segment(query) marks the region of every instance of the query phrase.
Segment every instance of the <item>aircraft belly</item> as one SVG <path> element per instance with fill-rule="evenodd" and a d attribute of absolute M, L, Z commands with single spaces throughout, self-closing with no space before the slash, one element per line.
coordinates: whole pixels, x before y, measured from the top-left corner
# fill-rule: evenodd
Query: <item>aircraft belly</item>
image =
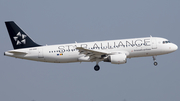
<path fill-rule="evenodd" d="M 62 63 L 76 62 L 78 62 L 78 55 L 68 54 L 69 53 L 64 53 L 62 54 L 52 54 L 44 55 L 45 61 L 48 62 Z"/>

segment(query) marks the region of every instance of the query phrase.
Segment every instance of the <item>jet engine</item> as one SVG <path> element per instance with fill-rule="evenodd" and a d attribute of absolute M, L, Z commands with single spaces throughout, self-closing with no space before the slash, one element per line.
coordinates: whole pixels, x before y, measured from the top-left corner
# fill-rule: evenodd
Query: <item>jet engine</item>
<path fill-rule="evenodd" d="M 105 62 L 111 62 L 113 64 L 123 64 L 127 62 L 127 56 L 124 54 L 114 54 L 116 55 L 111 55 L 107 57 L 104 61 Z"/>

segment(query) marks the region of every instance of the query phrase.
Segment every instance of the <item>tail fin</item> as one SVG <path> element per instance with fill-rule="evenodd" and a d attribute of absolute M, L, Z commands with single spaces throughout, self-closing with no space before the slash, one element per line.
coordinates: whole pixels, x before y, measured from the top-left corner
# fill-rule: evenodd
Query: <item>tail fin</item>
<path fill-rule="evenodd" d="M 36 47 L 41 45 L 36 44 L 26 33 L 22 30 L 12 21 L 7 21 L 9 22 L 5 22 L 7 29 L 9 33 L 10 38 L 13 45 L 14 49 L 26 48 L 31 47 Z"/>

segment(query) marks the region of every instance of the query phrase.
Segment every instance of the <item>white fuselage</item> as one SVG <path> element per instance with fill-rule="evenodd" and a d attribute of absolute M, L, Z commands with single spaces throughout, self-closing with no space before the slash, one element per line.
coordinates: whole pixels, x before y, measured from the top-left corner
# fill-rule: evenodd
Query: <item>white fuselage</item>
<path fill-rule="evenodd" d="M 44 46 L 27 48 L 12 50 L 8 51 L 4 53 L 7 57 L 8 56 L 25 59 L 37 61 L 48 62 L 60 63 L 79 62 L 90 62 L 89 56 L 83 55 L 85 54 L 80 54 L 79 50 L 75 48 L 78 47 L 82 47 L 86 49 L 97 51 L 106 52 L 112 53 L 121 52 L 125 53 L 127 56 L 127 58 L 140 57 L 151 56 L 155 56 L 169 53 L 174 52 L 178 48 L 175 44 L 171 43 L 166 39 L 158 37 L 146 37 L 144 38 L 140 38 L 126 39 L 118 40 L 98 41 L 91 42 L 77 43 L 66 44 L 52 45 L 48 45 Z"/>

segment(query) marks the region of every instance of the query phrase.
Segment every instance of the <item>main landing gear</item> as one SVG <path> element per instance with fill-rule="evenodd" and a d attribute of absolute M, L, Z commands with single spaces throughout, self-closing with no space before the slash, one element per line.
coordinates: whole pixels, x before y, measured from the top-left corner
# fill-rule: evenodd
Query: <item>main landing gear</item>
<path fill-rule="evenodd" d="M 97 64 L 102 60 L 96 59 L 96 65 L 94 66 L 94 70 L 97 71 L 101 70 L 100 69 L 100 66 Z"/>
<path fill-rule="evenodd" d="M 153 57 L 154 65 L 157 66 L 158 64 L 156 61 L 156 59 L 154 55 Z"/>

